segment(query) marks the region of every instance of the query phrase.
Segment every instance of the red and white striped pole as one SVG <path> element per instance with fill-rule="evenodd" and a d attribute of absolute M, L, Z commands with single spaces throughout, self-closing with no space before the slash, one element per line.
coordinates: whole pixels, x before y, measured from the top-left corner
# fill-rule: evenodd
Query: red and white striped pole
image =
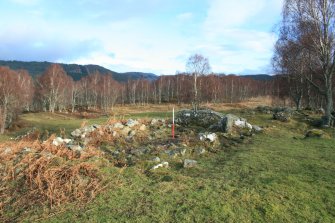
<path fill-rule="evenodd" d="M 173 106 L 173 111 L 172 126 L 172 137 L 174 140 L 175 136 L 175 117 L 174 112 L 174 108 Z"/>

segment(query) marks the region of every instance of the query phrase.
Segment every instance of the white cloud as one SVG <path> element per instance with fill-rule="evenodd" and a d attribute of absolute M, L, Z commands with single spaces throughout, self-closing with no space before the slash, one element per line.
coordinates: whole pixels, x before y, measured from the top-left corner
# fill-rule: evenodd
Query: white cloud
<path fill-rule="evenodd" d="M 160 74 L 169 74 L 174 73 L 177 69 L 184 70 L 185 62 L 177 60 L 176 57 L 185 53 L 191 46 L 191 42 L 176 33 L 159 29 L 156 25 L 150 24 L 143 20 L 135 19 L 128 20 L 117 22 L 113 22 L 104 27 L 96 28 L 92 33 L 92 38 L 96 38 L 100 40 L 104 48 L 101 50 L 94 52 L 89 56 L 79 58 L 71 61 L 77 63 L 96 63 L 107 67 L 113 70 L 122 72 L 131 70 L 133 71 L 154 72 Z M 113 53 L 112 57 L 107 54 Z"/>
<path fill-rule="evenodd" d="M 240 73 L 246 70 L 260 70 L 261 73 L 269 65 L 273 50 L 273 46 L 276 40 L 275 34 L 271 33 L 270 27 L 275 24 L 278 15 L 281 9 L 279 6 L 283 0 L 275 0 L 271 1 L 265 0 L 240 0 L 232 1 L 212 0 L 210 4 L 206 19 L 203 24 L 203 29 L 204 39 L 207 46 L 202 48 L 202 52 L 207 52 L 210 56 L 210 60 L 214 61 L 212 66 L 214 71 Z"/>

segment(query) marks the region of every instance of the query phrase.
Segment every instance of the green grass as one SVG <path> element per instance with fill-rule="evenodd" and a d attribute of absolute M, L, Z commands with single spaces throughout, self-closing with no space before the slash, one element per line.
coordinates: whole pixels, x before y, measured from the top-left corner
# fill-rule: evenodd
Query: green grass
<path fill-rule="evenodd" d="M 251 123 L 269 127 L 264 133 L 255 136 L 251 143 L 223 149 L 217 153 L 198 158 L 199 166 L 193 169 L 183 169 L 178 159 L 172 163 L 170 168 L 147 174 L 137 166 L 122 169 L 114 168 L 104 169 L 105 174 L 111 183 L 107 189 L 89 204 L 75 204 L 60 208 L 60 212 L 50 216 L 42 216 L 41 222 L 242 222 L 335 222 L 335 139 L 304 139 L 303 134 L 309 128 L 307 124 L 293 120 L 289 123 L 282 123 L 271 120 L 271 115 L 262 115 L 258 114 L 246 117 Z M 35 213 L 31 213 L 26 222 L 34 221 L 41 216 L 40 210 Z M 74 126 L 76 121 L 65 121 L 69 127 Z M 142 116 L 153 117 L 150 113 Z"/>
<path fill-rule="evenodd" d="M 23 135 L 27 132 L 33 128 L 37 129 L 42 133 L 48 132 L 49 134 L 54 133 L 60 135 L 61 129 L 65 129 L 66 136 L 69 136 L 72 131 L 80 127 L 83 122 L 87 122 L 87 124 L 104 124 L 111 117 L 103 116 L 96 118 L 91 118 L 87 119 L 72 117 L 65 114 L 59 114 L 45 113 L 39 112 L 41 113 L 29 113 L 21 115 L 20 118 L 21 123 L 24 123 L 25 127 L 17 131 L 8 133 L 4 135 L 0 135 L 0 142 L 6 141 L 13 137 L 15 138 L 16 136 Z M 129 119 L 129 118 L 138 119 L 163 118 L 167 118 L 171 117 L 172 113 L 170 112 L 149 112 L 137 111 L 139 112 L 131 115 L 128 114 L 115 116 L 116 118 Z"/>
<path fill-rule="evenodd" d="M 145 118 L 143 119 L 150 118 L 163 118 L 167 119 L 170 118 L 171 120 L 172 116 L 172 112 L 143 112 L 145 113 L 132 114 L 134 115 L 129 115 L 130 118 Z"/>
<path fill-rule="evenodd" d="M 44 113 L 32 113 L 24 114 L 20 116 L 20 122 L 24 123 L 25 127 L 16 132 L 8 133 L 7 136 L 14 137 L 25 134 L 25 133 L 33 128 L 37 129 L 42 133 L 47 132 L 51 133 L 60 134 L 61 129 L 65 129 L 66 135 L 69 135 L 74 129 L 79 128 L 81 124 L 85 121 L 89 124 L 101 124 L 107 121 L 107 117 L 103 117 L 88 119 L 82 119 L 59 114 Z"/>

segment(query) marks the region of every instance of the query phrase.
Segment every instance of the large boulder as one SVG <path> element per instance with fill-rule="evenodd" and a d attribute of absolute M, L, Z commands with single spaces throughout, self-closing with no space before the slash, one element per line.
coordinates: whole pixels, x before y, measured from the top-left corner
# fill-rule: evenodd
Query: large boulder
<path fill-rule="evenodd" d="M 179 111 L 176 115 L 176 123 L 183 126 L 190 126 L 188 125 L 200 126 L 206 128 L 207 128 L 214 124 L 218 123 L 224 116 L 223 114 L 210 110 L 199 110 L 196 112 L 192 110 L 181 110 L 183 111 Z"/>
<path fill-rule="evenodd" d="M 272 109 L 273 111 L 273 119 L 276 120 L 283 122 L 287 122 L 291 120 L 290 119 L 294 112 L 291 108 L 285 107 L 276 107 Z"/>
<path fill-rule="evenodd" d="M 246 129 L 250 130 L 252 129 L 252 125 L 247 122 L 246 119 L 241 118 L 237 116 L 231 114 L 227 114 L 218 122 L 210 127 L 211 130 L 215 131 L 219 131 L 227 133 L 230 132 L 235 128 Z"/>
<path fill-rule="evenodd" d="M 329 135 L 322 130 L 318 129 L 311 129 L 310 131 L 309 129 L 305 135 L 306 138 L 329 138 Z"/>
<path fill-rule="evenodd" d="M 283 122 L 287 122 L 290 121 L 291 114 L 287 112 L 281 111 L 277 112 L 276 111 L 273 115 L 273 119 L 276 120 Z"/>
<path fill-rule="evenodd" d="M 284 113 L 292 115 L 294 111 L 292 108 L 286 107 L 275 107 L 271 110 L 275 113 L 280 112 L 284 112 Z"/>
<path fill-rule="evenodd" d="M 231 114 L 227 114 L 220 122 L 220 127 L 223 132 L 229 132 L 231 131 L 233 126 L 236 121 L 240 120 L 240 118 L 236 116 Z"/>

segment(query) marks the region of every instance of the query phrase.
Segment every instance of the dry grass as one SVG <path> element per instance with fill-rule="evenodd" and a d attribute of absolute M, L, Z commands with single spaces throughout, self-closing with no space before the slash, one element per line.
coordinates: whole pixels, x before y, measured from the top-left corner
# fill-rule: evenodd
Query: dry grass
<path fill-rule="evenodd" d="M 273 102 L 271 97 L 259 97 L 255 98 L 252 98 L 246 101 L 237 103 L 213 103 L 208 103 L 201 105 L 204 107 L 219 111 L 222 110 L 241 109 L 251 109 L 256 108 L 256 107 L 261 105 L 264 106 L 270 106 L 274 103 Z"/>
<path fill-rule="evenodd" d="M 134 105 L 128 105 L 115 107 L 111 113 L 110 112 L 111 116 L 124 115 L 131 114 L 135 114 L 151 112 L 165 112 L 172 111 L 173 107 L 177 110 L 188 108 L 192 108 L 190 104 L 164 104 Z M 254 108 L 260 105 L 267 106 L 271 106 L 273 103 L 273 99 L 267 96 L 263 97 L 252 98 L 246 101 L 238 103 L 202 103 L 200 107 L 212 108 L 210 109 L 221 110 L 237 109 L 246 108 Z"/>
<path fill-rule="evenodd" d="M 99 173 L 98 166 L 88 160 L 93 157 L 99 157 L 101 153 L 96 150 L 91 148 L 85 149 L 85 152 L 79 153 L 70 150 L 64 146 L 56 146 L 52 145 L 53 136 L 44 142 L 24 140 L 19 142 L 11 142 L 0 145 L 0 214 L 6 209 L 10 210 L 19 216 L 18 212 L 22 212 L 36 206 L 48 206 L 52 208 L 68 202 L 79 201 L 87 201 L 95 196 L 102 187 L 103 178 Z M 0 218 L 3 221 L 13 220 L 13 218 L 7 217 Z"/>

